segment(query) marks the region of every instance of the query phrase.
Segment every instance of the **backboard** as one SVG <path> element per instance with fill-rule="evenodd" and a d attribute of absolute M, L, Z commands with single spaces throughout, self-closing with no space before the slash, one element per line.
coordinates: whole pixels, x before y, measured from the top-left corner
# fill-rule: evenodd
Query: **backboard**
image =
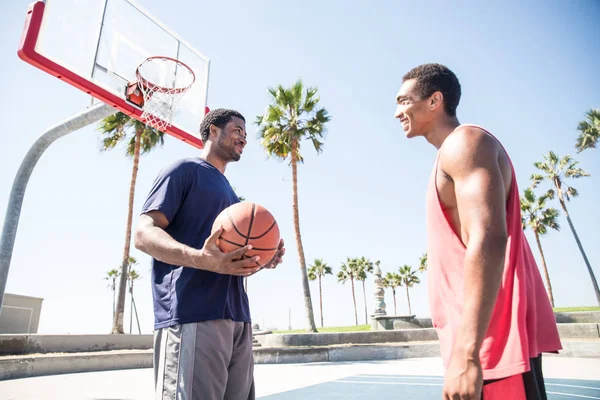
<path fill-rule="evenodd" d="M 195 76 L 194 82 L 185 93 L 175 109 L 172 121 L 163 131 L 199 148 L 203 146 L 199 134 L 200 125 L 207 109 L 207 98 L 210 60 L 183 40 L 132 0 L 39 0 L 29 6 L 18 54 L 21 59 L 127 114 L 143 122 L 147 122 L 141 107 L 127 99 L 126 93 L 128 84 L 136 81 L 136 68 L 148 58 L 157 56 L 178 60 L 190 68 Z"/>

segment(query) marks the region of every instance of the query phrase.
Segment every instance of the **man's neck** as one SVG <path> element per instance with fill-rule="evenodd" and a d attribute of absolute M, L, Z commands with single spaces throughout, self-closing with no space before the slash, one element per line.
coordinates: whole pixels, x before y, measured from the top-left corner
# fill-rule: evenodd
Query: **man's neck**
<path fill-rule="evenodd" d="M 223 174 L 225 174 L 227 163 L 213 151 L 211 149 L 211 142 L 205 144 L 205 146 L 200 156 L 204 160 L 213 166 L 217 169 Z"/>
<path fill-rule="evenodd" d="M 433 123 L 429 131 L 425 136 L 426 140 L 433 145 L 439 150 L 445 140 L 460 124 L 456 117 L 449 117 L 447 118 L 441 119 Z"/>

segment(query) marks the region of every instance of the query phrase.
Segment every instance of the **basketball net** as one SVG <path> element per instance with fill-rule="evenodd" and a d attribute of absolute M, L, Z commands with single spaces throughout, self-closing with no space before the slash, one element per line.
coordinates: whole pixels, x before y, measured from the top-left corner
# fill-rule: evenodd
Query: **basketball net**
<path fill-rule="evenodd" d="M 142 93 L 144 101 L 142 117 L 148 125 L 160 130 L 162 130 L 171 125 L 175 109 L 182 98 L 195 81 L 195 74 L 187 65 L 175 59 L 157 56 L 148 58 L 137 67 L 136 74 L 138 81 L 138 86 Z"/>

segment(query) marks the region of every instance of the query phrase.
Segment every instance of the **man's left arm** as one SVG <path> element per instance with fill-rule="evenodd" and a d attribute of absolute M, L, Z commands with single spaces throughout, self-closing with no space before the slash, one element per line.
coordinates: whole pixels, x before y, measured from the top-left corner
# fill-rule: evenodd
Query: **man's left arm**
<path fill-rule="evenodd" d="M 466 248 L 463 270 L 463 306 L 462 321 L 454 343 L 451 360 L 446 381 L 446 388 L 450 390 L 448 398 L 452 399 L 456 395 L 467 395 L 459 398 L 480 398 L 482 381 L 479 351 L 486 333 L 495 304 L 503 273 L 507 239 L 506 216 L 506 192 L 499 162 L 499 144 L 487 134 L 480 132 L 456 132 L 445 152 L 443 165 L 444 171 L 453 180 L 462 238 Z"/>

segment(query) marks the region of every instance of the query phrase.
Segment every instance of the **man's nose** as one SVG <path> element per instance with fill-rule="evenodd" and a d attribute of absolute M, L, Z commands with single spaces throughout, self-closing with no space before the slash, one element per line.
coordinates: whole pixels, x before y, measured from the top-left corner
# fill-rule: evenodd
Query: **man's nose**
<path fill-rule="evenodd" d="M 402 118 L 403 116 L 403 110 L 401 106 L 399 105 L 396 109 L 395 114 L 395 118 Z"/>

